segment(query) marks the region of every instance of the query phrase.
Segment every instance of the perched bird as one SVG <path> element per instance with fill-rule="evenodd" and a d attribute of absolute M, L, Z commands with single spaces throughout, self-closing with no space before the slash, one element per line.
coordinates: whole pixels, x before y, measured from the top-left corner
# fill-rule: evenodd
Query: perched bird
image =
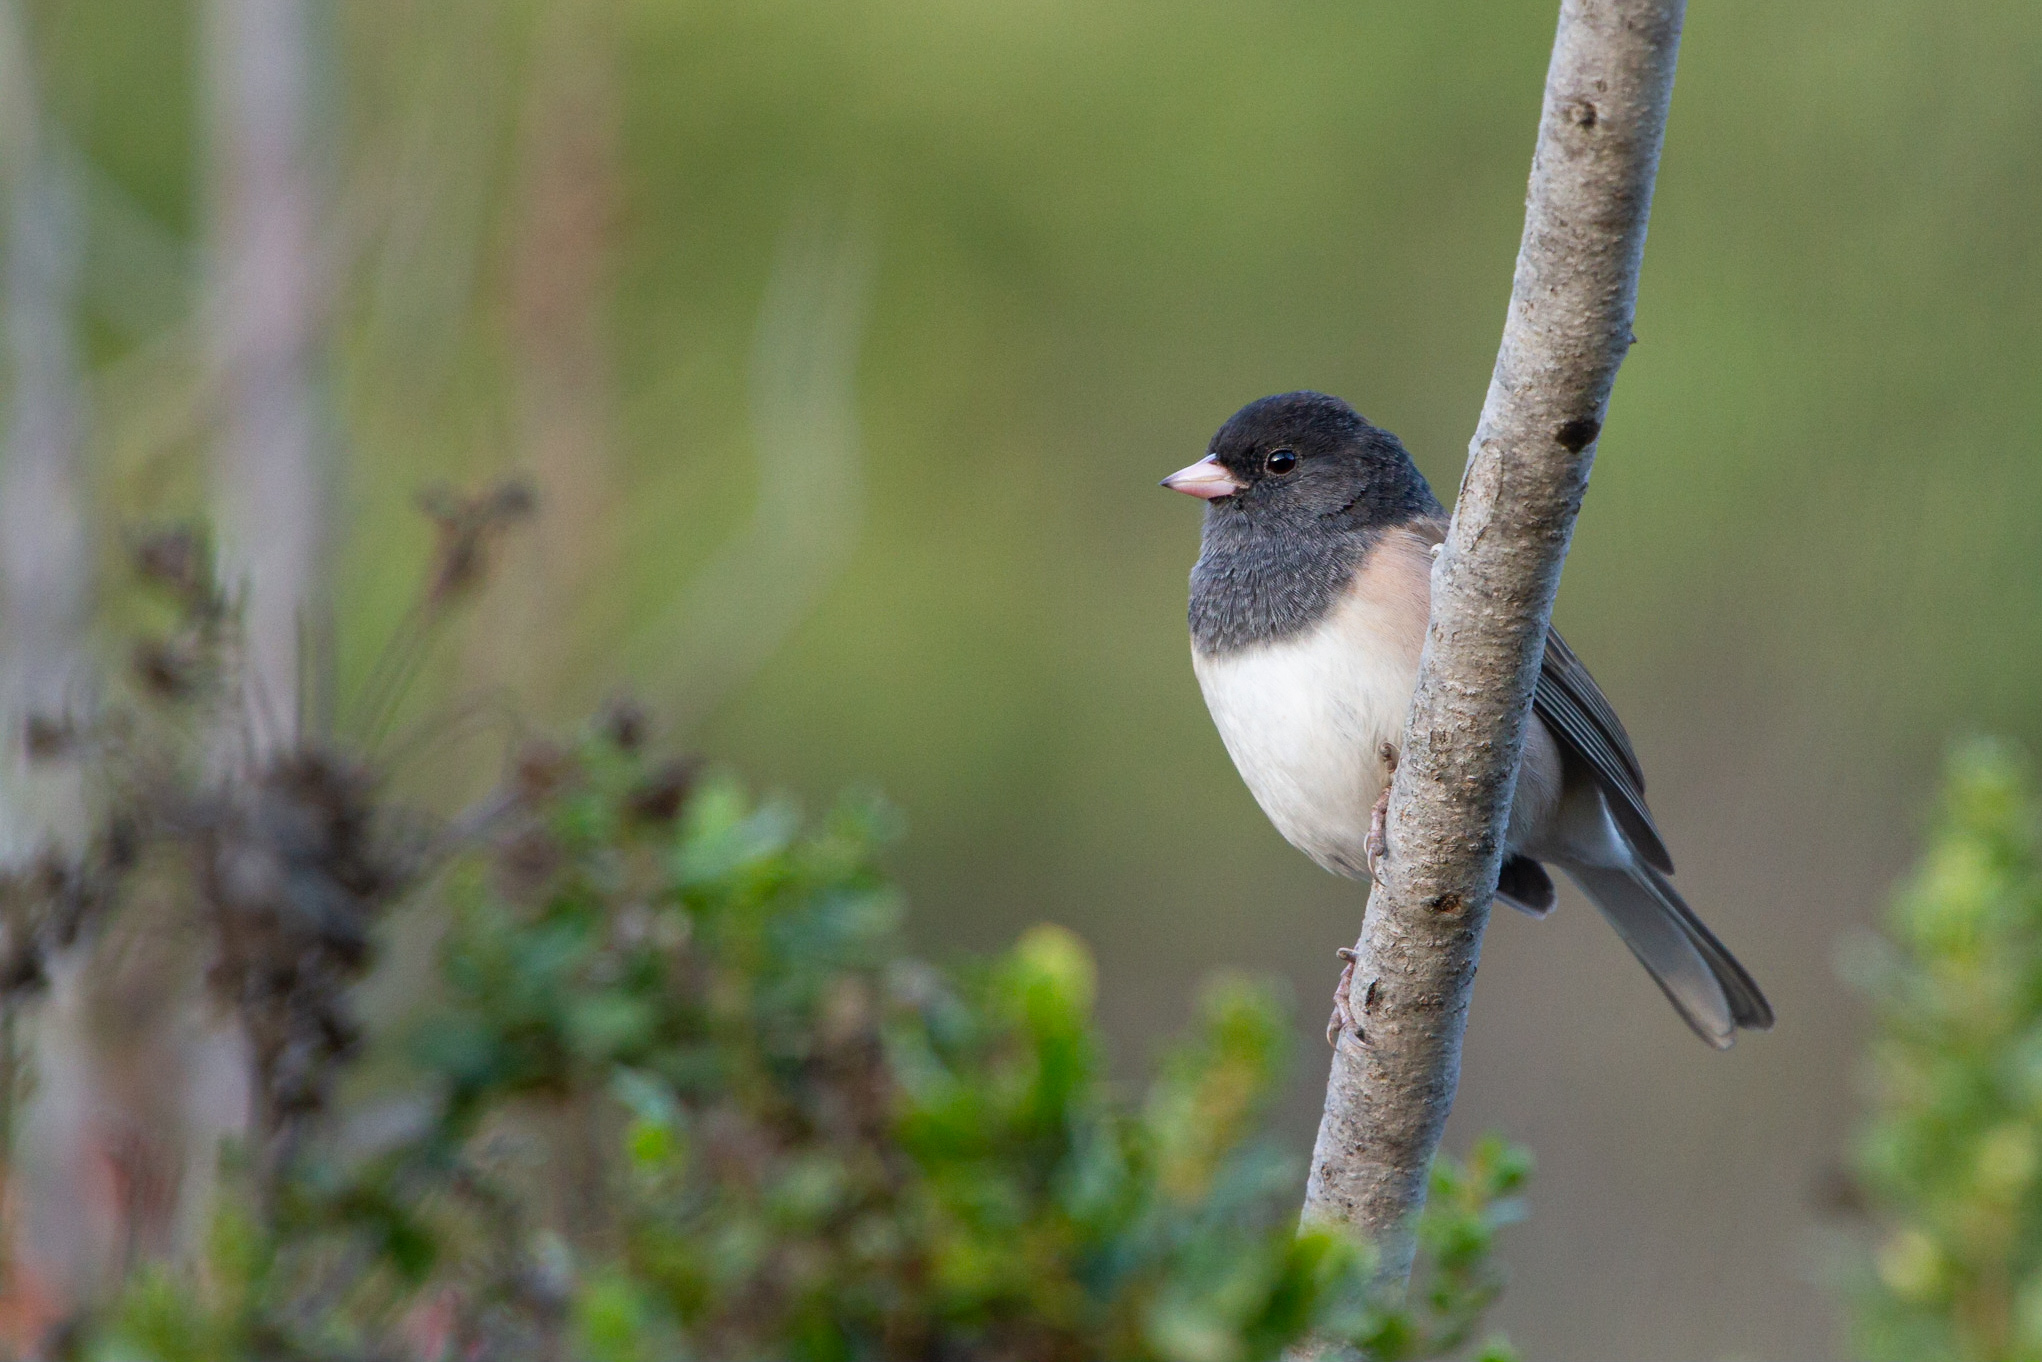
<path fill-rule="evenodd" d="M 1202 549 L 1191 575 L 1189 618 L 1195 672 L 1224 745 L 1260 806 L 1283 836 L 1328 871 L 1354 879 L 1370 877 L 1381 851 L 1381 819 L 1427 627 L 1433 554 L 1446 535 L 1446 513 L 1400 442 L 1335 397 L 1299 391 L 1244 406 L 1215 434 L 1206 457 L 1163 480 L 1163 486 L 1207 500 Z M 1728 1048 L 1738 1028 L 1768 1029 L 1774 1016 L 1758 985 L 1670 885 L 1672 862 L 1645 802 L 1643 773 L 1626 732 L 1598 686 L 1557 632 L 1549 630 L 1508 827 L 1498 897 L 1523 912 L 1543 917 L 1556 903 L 1546 864 L 1564 871 L 1602 912 L 1695 1032 L 1716 1048 Z M 1344 975 L 1329 1039 L 1347 1022 Z"/>

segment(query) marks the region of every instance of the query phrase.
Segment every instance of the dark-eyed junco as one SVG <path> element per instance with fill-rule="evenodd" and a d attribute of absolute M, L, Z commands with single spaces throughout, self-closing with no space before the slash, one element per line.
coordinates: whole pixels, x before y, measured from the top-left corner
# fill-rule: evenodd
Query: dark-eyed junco
<path fill-rule="evenodd" d="M 1433 553 L 1446 534 L 1446 514 L 1400 442 L 1335 397 L 1300 391 L 1266 398 L 1243 407 L 1215 434 L 1205 458 L 1164 480 L 1163 486 L 1207 500 L 1202 550 L 1192 574 L 1189 616 L 1195 672 L 1225 746 L 1262 809 L 1285 838 L 1336 875 L 1365 879 L 1380 848 L 1381 804 L 1413 690 L 1427 626 Z M 1774 1014 L 1753 979 L 1684 902 L 1668 880 L 1673 865 L 1646 805 L 1642 772 L 1625 730 L 1593 679 L 1556 632 L 1549 630 L 1509 824 L 1498 898 L 1535 917 L 1551 911 L 1556 892 L 1543 864 L 1557 865 L 1595 903 L 1693 1029 L 1714 1047 L 1727 1048 L 1738 1028 L 1769 1029 Z"/>

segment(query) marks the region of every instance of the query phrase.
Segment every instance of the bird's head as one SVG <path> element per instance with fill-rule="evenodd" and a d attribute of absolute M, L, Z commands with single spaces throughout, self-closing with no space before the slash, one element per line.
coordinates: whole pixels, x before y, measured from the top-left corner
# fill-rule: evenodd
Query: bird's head
<path fill-rule="evenodd" d="M 1427 484 L 1395 436 L 1370 424 L 1344 400 L 1315 392 L 1295 392 L 1263 398 L 1240 409 L 1214 436 L 1204 458 L 1163 480 L 1162 486 L 1207 500 L 1214 516 L 1242 516 L 1259 522 L 1294 523 L 1331 519 L 1347 525 L 1389 524 L 1440 511 Z"/>

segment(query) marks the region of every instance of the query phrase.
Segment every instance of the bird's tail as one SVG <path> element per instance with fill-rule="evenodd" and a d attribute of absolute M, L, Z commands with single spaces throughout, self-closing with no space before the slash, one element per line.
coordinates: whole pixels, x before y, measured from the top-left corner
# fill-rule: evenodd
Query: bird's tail
<path fill-rule="evenodd" d="M 1624 869 L 1567 864 L 1563 867 L 1621 936 L 1692 1029 L 1713 1047 L 1726 1050 L 1732 1043 L 1737 1029 L 1769 1030 L 1774 1020 L 1772 1009 L 1752 977 L 1691 910 L 1663 874 L 1648 864 L 1638 861 Z"/>

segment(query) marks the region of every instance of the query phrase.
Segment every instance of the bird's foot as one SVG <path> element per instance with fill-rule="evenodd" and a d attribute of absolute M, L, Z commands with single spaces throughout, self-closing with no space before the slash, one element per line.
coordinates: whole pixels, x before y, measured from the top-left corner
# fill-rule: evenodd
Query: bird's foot
<path fill-rule="evenodd" d="M 1326 1035 L 1329 1045 L 1337 1048 L 1339 1036 L 1343 1031 L 1358 1031 L 1351 1007 L 1351 989 L 1355 962 L 1358 958 L 1355 949 L 1343 947 L 1336 952 L 1345 963 L 1334 993 L 1334 1007 L 1327 1026 Z"/>
<path fill-rule="evenodd" d="M 1327 1027 L 1328 1043 L 1337 1047 L 1339 1035 L 1346 1030 L 1358 1035 L 1362 1032 L 1353 1013 L 1351 992 L 1355 962 L 1358 958 L 1355 949 L 1342 947 L 1337 954 L 1345 962 L 1334 995 L 1334 1008 Z M 1387 850 L 1386 822 L 1391 782 L 1386 778 L 1383 788 L 1372 808 L 1365 850 L 1370 877 L 1380 883 L 1380 863 Z M 1384 742 L 1379 745 L 1378 754 L 1386 769 L 1386 777 L 1393 777 L 1398 765 L 1399 755 L 1394 743 Z"/>
<path fill-rule="evenodd" d="M 1380 862 L 1387 851 L 1386 823 L 1391 781 L 1386 778 L 1384 785 L 1371 810 L 1365 849 L 1368 868 L 1372 880 L 1381 883 Z M 1388 777 L 1394 777 L 1398 762 L 1398 752 L 1393 744 L 1386 742 L 1379 745 L 1379 755 L 1384 763 Z"/>

